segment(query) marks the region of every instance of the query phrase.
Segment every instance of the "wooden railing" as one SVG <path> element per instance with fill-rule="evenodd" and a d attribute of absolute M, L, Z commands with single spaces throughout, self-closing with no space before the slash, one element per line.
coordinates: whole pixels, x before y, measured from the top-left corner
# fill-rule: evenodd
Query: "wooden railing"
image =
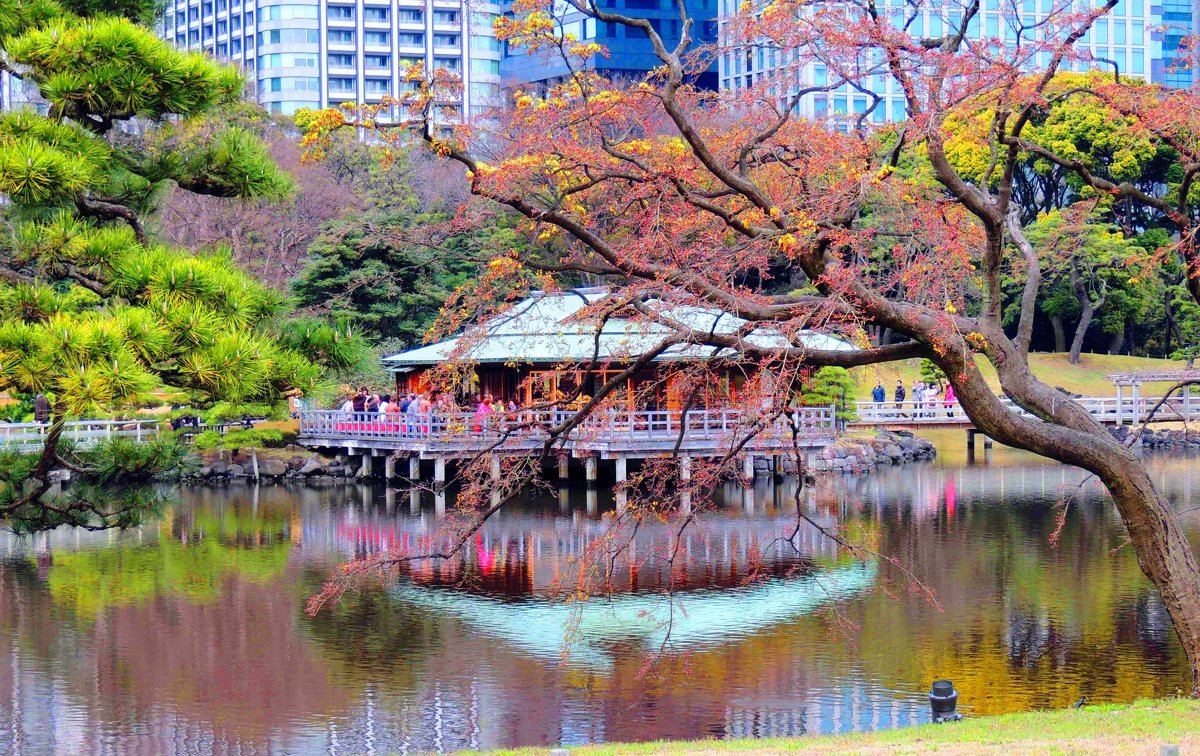
<path fill-rule="evenodd" d="M 879 425 L 969 425 L 970 421 L 958 402 L 947 403 L 940 399 L 930 402 L 855 402 L 856 418 L 850 425 L 872 426 Z M 1098 422 L 1108 424 L 1134 423 L 1143 421 L 1163 397 L 1083 397 L 1072 400 L 1082 405 Z M 1200 419 L 1200 397 L 1194 398 L 1185 393 L 1171 396 L 1157 412 L 1155 419 L 1164 422 L 1180 422 Z M 1028 412 L 1018 407 L 1009 398 L 1001 398 L 1002 403 L 1023 415 L 1030 416 Z"/>
<path fill-rule="evenodd" d="M 387 414 L 315 410 L 300 413 L 300 438 L 433 441 L 499 440 L 503 435 L 515 441 L 541 442 L 547 438 L 551 430 L 569 421 L 575 414 L 568 410 L 518 411 L 477 416 L 473 413 L 447 412 L 424 414 L 393 413 Z M 671 410 L 606 411 L 590 414 L 570 432 L 570 438 L 603 441 L 666 441 L 681 437 L 693 440 L 717 439 L 764 425 L 754 413 L 736 409 L 699 409 L 686 412 Z M 837 426 L 833 407 L 806 407 L 794 410 L 791 421 L 784 417 L 765 422 L 766 428 L 790 435 L 793 427 L 802 436 L 831 435 Z"/>
<path fill-rule="evenodd" d="M 158 434 L 160 420 L 81 420 L 65 422 L 61 438 L 72 443 L 79 448 L 87 448 L 99 442 L 116 438 L 129 438 L 140 442 Z M 51 427 L 50 423 L 17 423 L 0 425 L 0 447 L 14 447 L 24 450 L 36 449 L 41 447 Z"/>

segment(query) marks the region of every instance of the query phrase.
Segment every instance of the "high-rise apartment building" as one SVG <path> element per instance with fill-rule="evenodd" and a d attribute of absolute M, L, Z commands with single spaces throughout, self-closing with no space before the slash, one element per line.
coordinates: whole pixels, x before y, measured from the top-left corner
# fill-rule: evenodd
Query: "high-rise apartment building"
<path fill-rule="evenodd" d="M 459 0 L 166 0 L 161 35 L 182 49 L 201 50 L 242 67 L 254 85 L 258 101 L 271 112 L 290 114 L 301 108 L 335 107 L 344 102 L 377 103 L 386 95 L 399 96 L 414 84 L 405 80 L 405 72 L 416 64 L 458 72 L 464 83 L 459 113 L 477 113 L 494 104 L 499 94 L 501 47 L 493 32 L 493 22 L 501 10 L 497 3 Z"/>
<path fill-rule="evenodd" d="M 1101 66 L 1112 69 L 1100 59 L 1114 62 L 1123 75 L 1178 86 L 1191 85 L 1192 71 L 1174 63 L 1181 38 L 1191 30 L 1191 0 L 1167 0 L 1164 6 L 1151 6 L 1147 0 L 1120 0 L 1110 14 L 1098 19 L 1077 45 L 1077 49 L 1090 51 L 1093 61 L 1079 60 L 1064 66 L 1064 70 L 1082 71 Z M 810 62 L 797 65 L 793 52 L 766 44 L 724 48 L 718 60 L 720 90 L 737 92 L 766 80 L 774 80 L 783 100 L 804 87 L 830 85 L 830 75 L 824 66 Z M 1032 29 L 1062 2 L 1058 0 L 982 0 L 981 12 L 967 25 L 970 39 L 994 39 L 1015 44 L 1019 28 Z M 844 84 L 830 91 L 806 95 L 797 106 L 801 117 L 821 119 L 843 115 L 851 117 L 868 112 L 875 97 Z M 964 3 L 953 0 L 925 5 L 908 28 L 912 36 L 938 38 L 962 22 Z M 877 122 L 904 120 L 906 111 L 903 97 L 895 81 L 887 75 L 868 76 L 864 88 L 880 98 L 880 105 L 871 111 L 870 119 Z M 902 0 L 883 0 L 880 5 L 901 20 L 913 9 Z M 743 0 L 720 0 L 721 34 L 726 20 L 738 11 Z M 1038 65 L 1047 65 L 1050 53 L 1039 53 Z"/>
<path fill-rule="evenodd" d="M 563 35 L 571 35 L 582 43 L 595 42 L 608 50 L 608 56 L 595 55 L 588 61 L 590 66 L 602 74 L 612 78 L 640 78 L 662 64 L 655 55 L 644 29 L 608 22 L 600 22 L 564 4 L 555 13 Z M 522 48 L 510 48 L 506 42 L 500 70 L 506 85 L 544 84 L 561 80 L 567 75 L 566 65 L 561 59 L 538 52 L 531 53 Z M 636 18 L 646 18 L 668 46 L 674 47 L 680 38 L 682 27 L 676 0 L 597 0 L 600 8 Z M 691 35 L 694 49 L 713 44 L 717 41 L 717 0 L 684 0 L 688 16 L 693 22 Z M 717 83 L 716 66 L 711 57 L 703 57 L 694 79 L 697 86 L 715 90 Z"/>

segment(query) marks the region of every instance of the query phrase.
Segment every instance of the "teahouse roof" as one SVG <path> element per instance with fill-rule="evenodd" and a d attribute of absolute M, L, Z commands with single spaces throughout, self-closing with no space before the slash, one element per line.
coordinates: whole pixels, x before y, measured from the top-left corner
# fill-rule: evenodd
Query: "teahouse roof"
<path fill-rule="evenodd" d="M 632 359 L 650 349 L 672 331 L 666 326 L 646 321 L 614 317 L 607 320 L 597 338 L 597 324 L 586 319 L 571 321 L 582 309 L 610 295 L 605 288 L 588 288 L 549 293 L 536 292 L 493 321 L 482 338 L 472 339 L 459 357 L 483 363 L 542 363 L 583 362 L 596 357 L 601 360 Z M 694 329 L 721 334 L 732 334 L 747 322 L 721 310 L 659 303 L 659 312 Z M 386 357 L 382 361 L 392 372 L 405 372 L 414 368 L 437 364 L 456 354 L 461 336 Z M 815 350 L 852 351 L 854 346 L 836 337 L 806 330 L 797 335 L 801 345 Z M 658 357 L 659 361 L 707 358 L 721 354 L 712 347 L 681 345 L 670 349 Z M 790 344 L 785 337 L 763 327 L 746 336 L 747 342 L 764 347 L 785 347 Z"/>

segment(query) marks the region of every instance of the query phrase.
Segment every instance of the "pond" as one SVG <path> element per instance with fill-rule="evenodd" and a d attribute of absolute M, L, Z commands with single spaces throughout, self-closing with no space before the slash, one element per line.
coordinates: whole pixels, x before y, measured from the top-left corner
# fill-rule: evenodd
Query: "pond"
<path fill-rule="evenodd" d="M 577 575 L 572 560 L 601 544 L 612 495 L 575 489 L 531 497 L 494 518 L 458 561 L 409 568 L 397 584 L 351 594 L 310 620 L 304 606 L 339 562 L 393 543 L 426 543 L 440 528 L 433 501 L 376 486 L 187 488 L 161 520 L 126 533 L 59 532 L 31 539 L 0 536 L 0 753 L 390 753 L 672 738 L 796 735 L 906 726 L 929 720 L 926 692 L 934 678 L 953 678 L 967 716 L 1069 705 L 1083 694 L 1096 703 L 1175 694 L 1188 680 L 1165 610 L 1141 573 L 1099 485 L 1073 469 L 997 448 L 985 466 L 946 461 L 823 481 L 798 497 L 813 523 L 855 534 L 911 569 L 932 591 L 932 599 L 886 560 L 857 561 L 811 523 L 794 532 L 799 553 L 780 542 L 795 531 L 795 483 L 761 480 L 751 493 L 724 489 L 702 521 L 677 541 L 672 526 L 645 525 L 610 597 L 580 604 L 563 599 Z M 1150 459 L 1158 480 L 1180 510 L 1200 506 L 1195 458 L 1163 455 Z M 1050 539 L 1066 494 L 1073 495 L 1057 546 Z M 1200 536 L 1200 519 L 1184 514 L 1190 536 Z"/>

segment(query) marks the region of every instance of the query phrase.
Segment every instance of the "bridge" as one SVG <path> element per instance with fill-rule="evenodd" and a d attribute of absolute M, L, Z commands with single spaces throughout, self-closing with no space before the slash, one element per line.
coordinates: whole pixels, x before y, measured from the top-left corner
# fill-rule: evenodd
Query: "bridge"
<path fill-rule="evenodd" d="M 973 428 L 973 424 L 957 402 L 946 403 L 938 399 L 930 402 L 854 402 L 856 419 L 849 424 L 857 427 L 906 428 L 926 426 Z M 1147 419 L 1162 397 L 1141 397 L 1135 396 L 1097 397 L 1062 397 L 1080 403 L 1100 424 L 1113 425 L 1137 424 Z M 1159 409 L 1155 418 L 1155 422 L 1185 422 L 1200 419 L 1200 396 L 1193 400 L 1185 390 L 1170 396 Z M 1000 398 L 1006 406 L 1027 417 L 1034 417 L 1007 398 Z"/>

